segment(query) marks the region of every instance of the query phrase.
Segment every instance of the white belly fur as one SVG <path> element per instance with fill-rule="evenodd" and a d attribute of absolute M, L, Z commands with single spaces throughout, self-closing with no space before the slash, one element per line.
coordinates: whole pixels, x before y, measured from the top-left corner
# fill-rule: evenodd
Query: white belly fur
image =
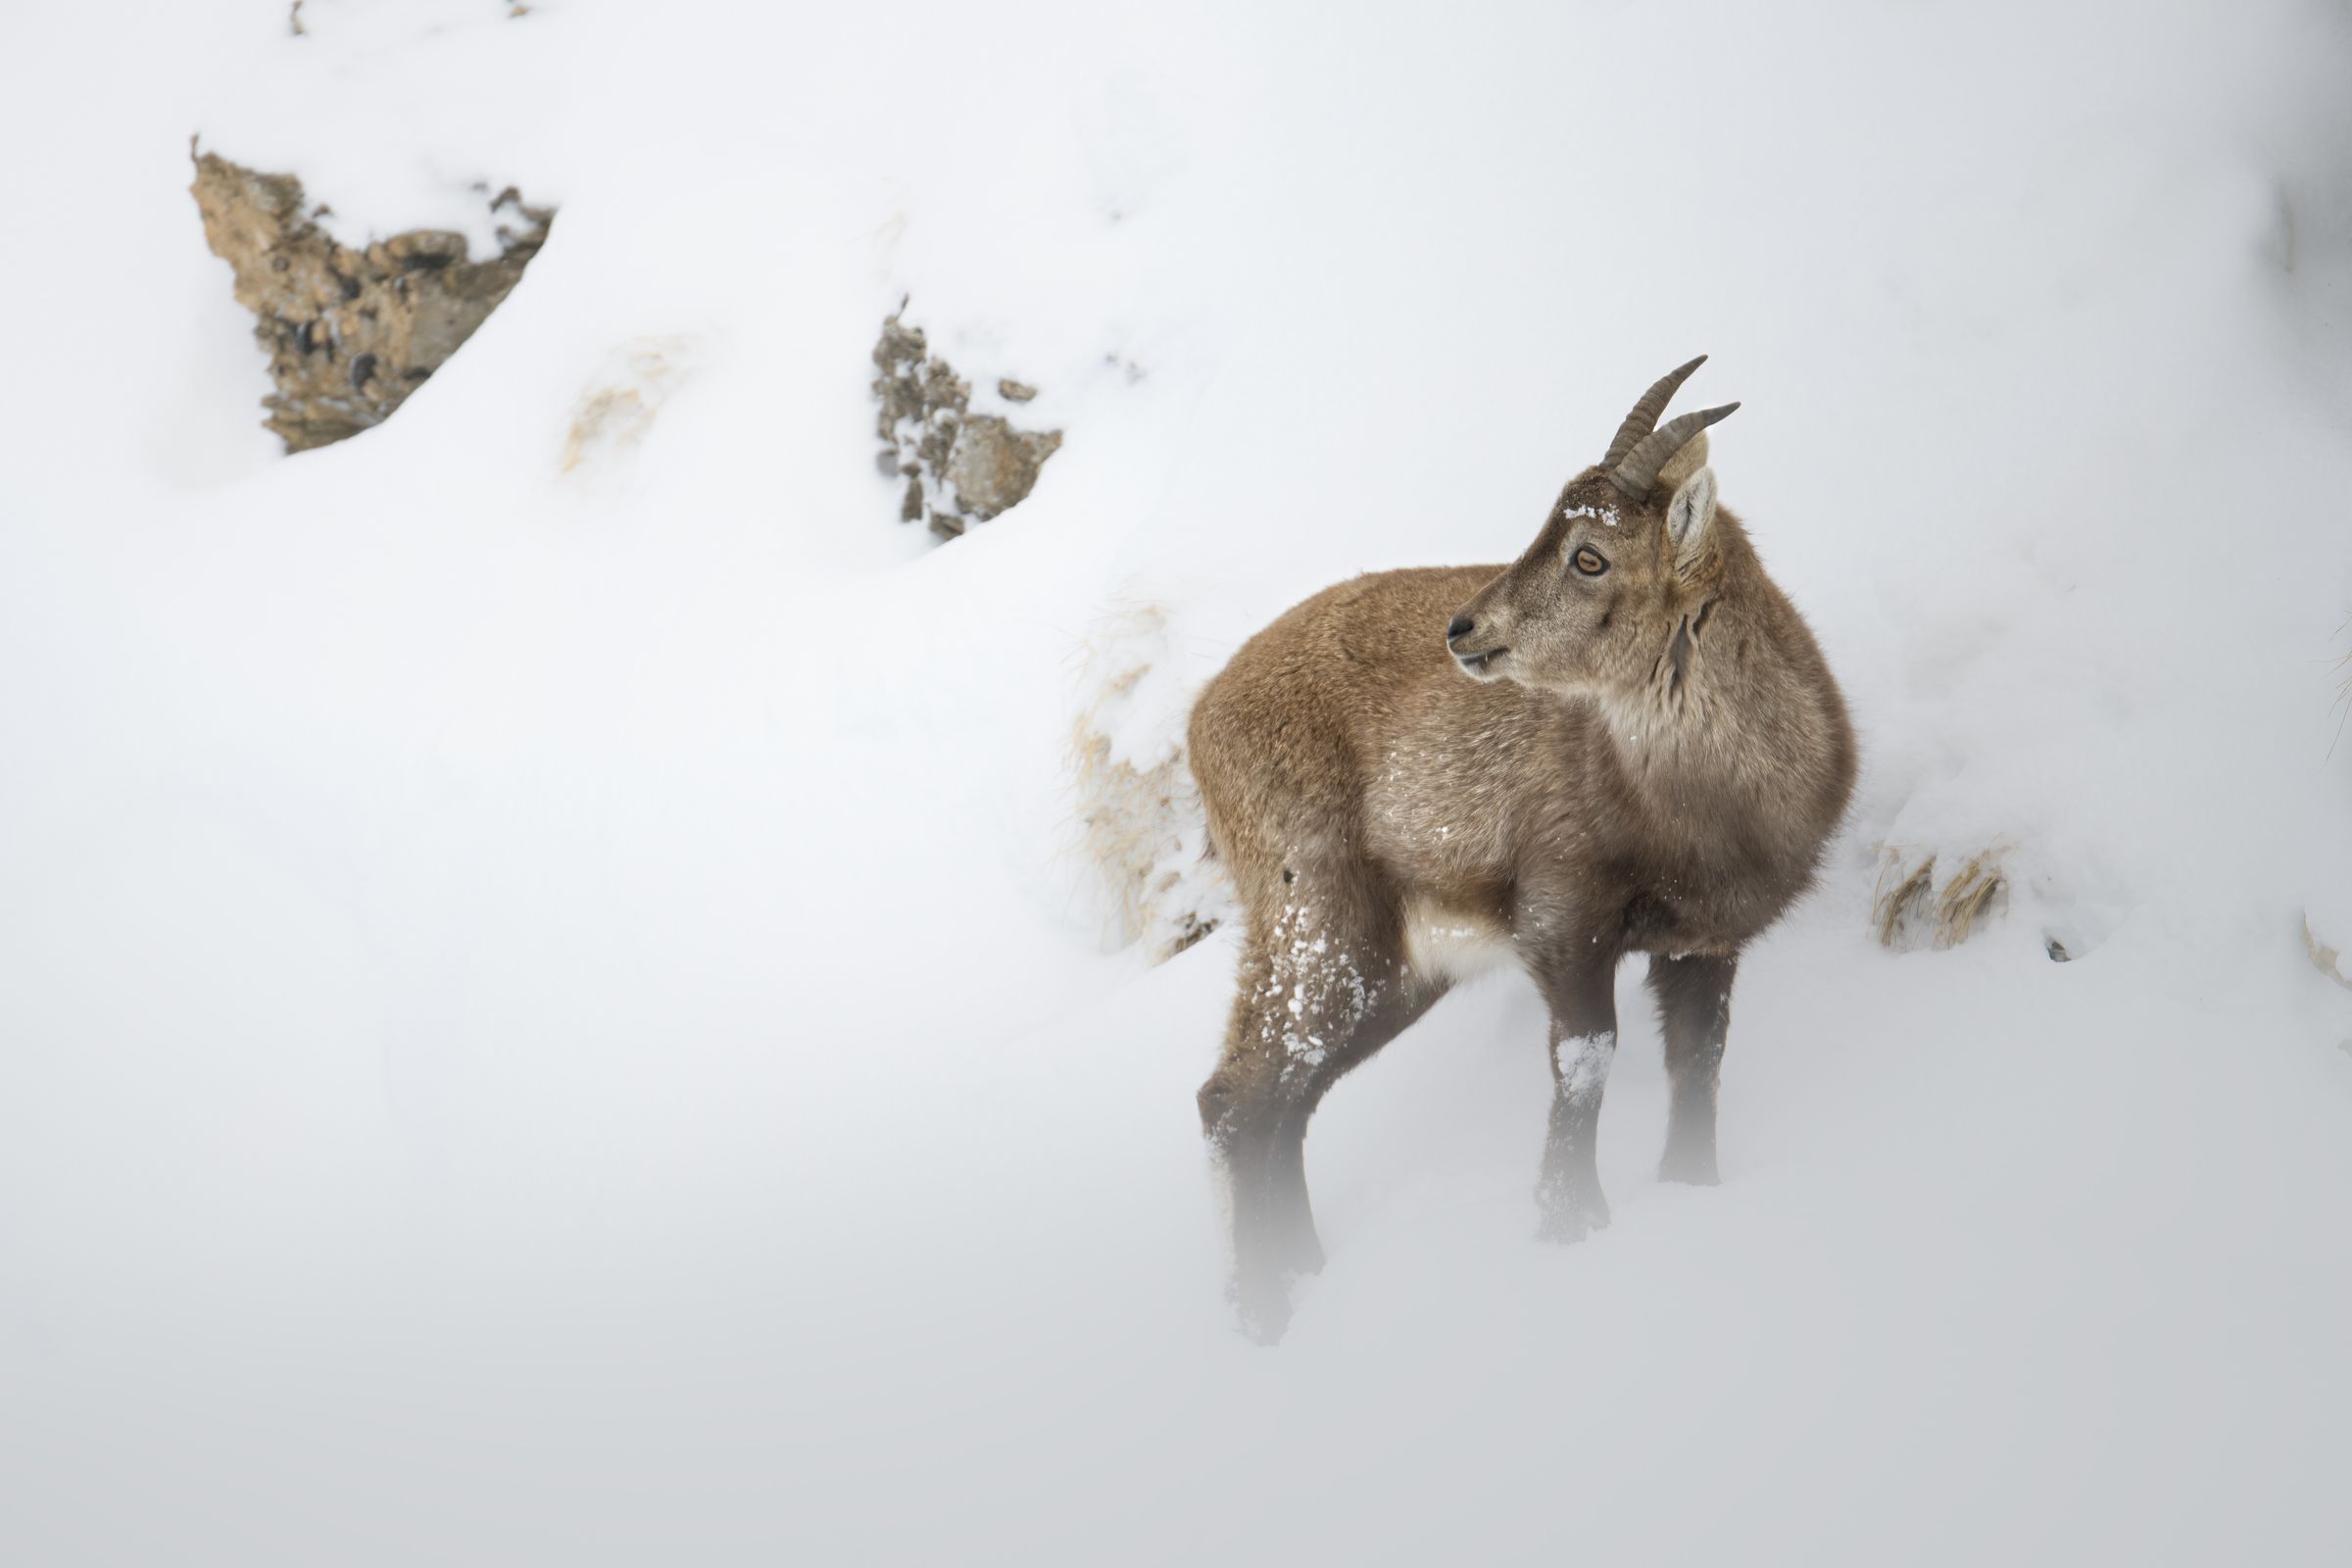
<path fill-rule="evenodd" d="M 1490 917 L 1451 910 L 1419 901 L 1407 908 L 1404 940 L 1406 964 L 1414 973 L 1448 981 L 1466 980 L 1511 962 L 1515 956 L 1506 927 Z"/>

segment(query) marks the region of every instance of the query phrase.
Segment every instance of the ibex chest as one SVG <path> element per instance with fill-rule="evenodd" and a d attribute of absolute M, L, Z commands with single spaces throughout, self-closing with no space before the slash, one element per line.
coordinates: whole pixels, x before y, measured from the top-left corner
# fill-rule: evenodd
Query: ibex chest
<path fill-rule="evenodd" d="M 1582 866 L 1563 867 L 1566 874 L 1590 879 L 1594 893 L 1592 914 L 1605 942 L 1613 937 L 1622 951 L 1657 954 L 1734 953 L 1778 918 L 1808 878 L 1810 858 L 1785 854 L 1765 826 L 1729 812 L 1719 819 L 1669 824 L 1637 838 L 1631 835 L 1611 847 L 1614 852 Z"/>
<path fill-rule="evenodd" d="M 1699 770 L 1630 766 L 1596 710 L 1485 687 L 1469 714 L 1434 703 L 1394 730 L 1363 775 L 1364 846 L 1392 879 L 1411 967 L 1451 977 L 1476 971 L 1499 955 L 1566 941 L 1618 953 L 1731 953 L 1770 923 L 1807 880 L 1811 845 L 1788 842 L 1772 801 Z"/>
<path fill-rule="evenodd" d="M 1482 798 L 1472 791 L 1441 795 L 1402 791 L 1375 808 L 1368 825 L 1375 855 L 1395 875 L 1408 964 L 1420 972 L 1461 979 L 1535 947 L 1563 940 L 1617 953 L 1732 953 L 1776 918 L 1804 881 L 1803 865 L 1785 865 L 1738 822 L 1717 822 L 1670 830 L 1638 818 L 1603 787 Z"/>

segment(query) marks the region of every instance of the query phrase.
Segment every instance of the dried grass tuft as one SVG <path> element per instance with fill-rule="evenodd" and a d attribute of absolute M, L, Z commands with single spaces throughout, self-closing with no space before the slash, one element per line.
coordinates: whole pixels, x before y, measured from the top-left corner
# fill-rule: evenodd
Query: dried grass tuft
<path fill-rule="evenodd" d="M 2307 953 L 2315 967 L 2339 985 L 2352 989 L 2352 975 L 2347 974 L 2341 951 L 2320 939 L 2307 912 L 2303 919 L 2303 935 Z"/>
<path fill-rule="evenodd" d="M 661 407 L 691 372 L 693 340 L 676 336 L 633 339 L 612 348 L 574 405 L 559 464 L 560 473 L 584 479 L 603 474 L 620 477 L 651 430 Z"/>
<path fill-rule="evenodd" d="M 1920 945 L 1910 935 L 1923 924 L 1932 900 L 1935 859 L 1933 855 L 1897 876 L 1903 862 L 1890 851 L 1886 853 L 1874 896 L 1872 922 L 1882 946 L 1899 951 Z"/>
<path fill-rule="evenodd" d="M 2006 847 L 1996 844 L 1971 857 L 1937 887 L 1937 857 L 1932 853 L 1920 857 L 1893 846 L 1882 847 L 1882 865 L 1874 895 L 1872 924 L 1880 943 L 1890 950 L 1948 949 L 1967 941 L 1980 923 L 2007 910 L 2008 881 L 2002 863 Z"/>
<path fill-rule="evenodd" d="M 2337 660 L 2333 667 L 2340 674 L 2336 686 L 2336 694 L 2331 706 L 2342 710 L 2334 732 L 2331 736 L 2328 754 L 2331 758 L 2336 745 L 2340 742 L 2347 719 L 2352 719 L 2352 652 L 2348 652 Z M 2352 616 L 2348 617 L 2337 629 L 2339 636 L 2347 625 L 2352 625 Z"/>
<path fill-rule="evenodd" d="M 1070 728 L 1067 760 L 1078 849 L 1105 905 L 1106 922 L 1121 945 L 1144 942 L 1154 963 L 1183 951 L 1218 927 L 1230 899 L 1221 874 L 1208 857 L 1203 812 L 1184 755 L 1181 731 L 1165 742 L 1156 761 L 1141 766 L 1121 754 L 1115 736 L 1165 639 L 1165 613 L 1157 606 L 1129 607 L 1100 623 L 1081 650 L 1081 708 Z"/>
<path fill-rule="evenodd" d="M 1971 858 L 1945 887 L 1936 905 L 1936 935 L 1934 946 L 1944 950 L 1968 940 L 1978 918 L 1996 906 L 2005 907 L 2007 885 L 1994 851 L 1987 851 Z"/>

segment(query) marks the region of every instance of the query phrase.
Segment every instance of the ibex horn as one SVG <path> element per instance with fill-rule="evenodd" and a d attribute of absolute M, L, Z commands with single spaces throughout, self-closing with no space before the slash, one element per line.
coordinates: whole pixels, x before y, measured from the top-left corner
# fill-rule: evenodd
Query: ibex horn
<path fill-rule="evenodd" d="M 1644 499 L 1654 486 L 1660 469 L 1698 432 L 1728 416 L 1741 405 L 1736 402 L 1719 407 L 1684 414 L 1643 438 L 1607 475 L 1617 489 L 1631 500 Z"/>
<path fill-rule="evenodd" d="M 1706 362 L 1707 356 L 1702 354 L 1674 369 L 1654 383 L 1640 399 L 1625 418 L 1599 465 L 1604 468 L 1615 468 L 1642 440 L 1650 434 L 1674 394 L 1688 377 Z"/>

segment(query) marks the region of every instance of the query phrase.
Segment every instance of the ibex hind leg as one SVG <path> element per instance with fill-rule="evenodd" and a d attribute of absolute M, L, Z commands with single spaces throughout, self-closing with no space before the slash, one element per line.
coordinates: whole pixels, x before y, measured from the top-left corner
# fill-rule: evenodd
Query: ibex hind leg
<path fill-rule="evenodd" d="M 1672 1096 L 1668 1133 L 1660 1169 L 1661 1180 L 1698 1185 L 1714 1185 L 1719 1181 L 1716 1147 L 1718 1080 L 1728 1034 L 1729 1005 L 1737 959 L 1727 956 L 1652 957 L 1646 981 L 1658 1003 Z"/>
<path fill-rule="evenodd" d="M 1438 990 L 1408 983 L 1394 954 L 1395 938 L 1354 906 L 1300 892 L 1250 932 L 1222 1060 L 1198 1095 L 1202 1123 L 1227 1209 L 1232 1297 L 1246 1332 L 1266 1343 L 1279 1339 L 1290 1319 L 1290 1288 L 1298 1278 L 1319 1272 L 1323 1259 L 1303 1174 L 1303 1139 L 1313 1108 L 1334 1081 L 1396 1036 L 1435 1000 Z"/>

